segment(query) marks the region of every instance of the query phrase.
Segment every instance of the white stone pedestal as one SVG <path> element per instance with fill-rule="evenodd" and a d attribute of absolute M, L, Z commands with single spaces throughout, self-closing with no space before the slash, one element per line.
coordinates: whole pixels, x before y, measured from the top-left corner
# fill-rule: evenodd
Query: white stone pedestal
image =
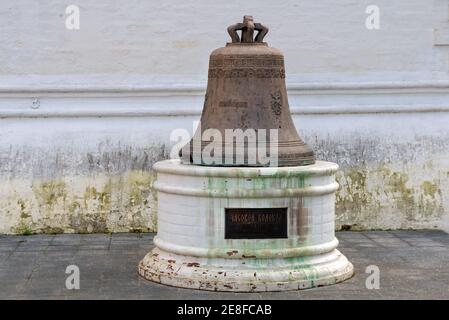
<path fill-rule="evenodd" d="M 335 203 L 335 193 L 338 188 L 334 175 L 338 168 L 337 164 L 320 161 L 308 166 L 272 168 L 230 167 L 211 167 L 181 164 L 179 160 L 165 160 L 153 165 L 158 177 L 153 187 L 158 191 L 158 233 L 154 240 L 155 248 L 144 257 L 138 268 L 140 275 L 149 280 L 172 286 L 217 291 L 271 291 L 294 290 L 338 283 L 353 276 L 353 265 L 336 249 L 338 242 L 334 235 Z M 287 239 L 225 239 L 225 208 L 287 208 Z"/>

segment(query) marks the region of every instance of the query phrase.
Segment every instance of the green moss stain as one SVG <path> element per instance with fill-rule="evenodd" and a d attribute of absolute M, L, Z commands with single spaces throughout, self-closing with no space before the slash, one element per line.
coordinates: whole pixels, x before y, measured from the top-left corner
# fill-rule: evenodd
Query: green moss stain
<path fill-rule="evenodd" d="M 152 200 L 150 206 L 150 212 L 151 226 L 151 230 L 157 230 L 157 214 L 158 216 L 157 207 L 158 202 L 157 191 L 153 189 L 154 178 L 151 183 L 151 196 Z"/>
<path fill-rule="evenodd" d="M 139 171 L 132 171 L 127 178 L 127 182 L 126 182 L 130 189 L 129 192 L 129 198 L 128 204 L 129 206 L 144 205 L 148 205 L 148 198 L 150 194 L 150 189 L 152 186 L 153 178 L 151 174 L 147 172 Z"/>
<path fill-rule="evenodd" d="M 394 170 L 383 165 L 369 170 L 365 168 L 350 168 L 336 176 L 341 187 L 336 196 L 336 207 L 337 225 L 342 229 L 358 230 L 365 229 L 378 229 L 384 222 L 385 212 L 392 212 L 401 223 L 398 228 L 407 227 L 411 222 L 420 221 L 427 221 L 440 217 L 443 212 L 443 204 L 442 197 L 437 181 L 420 181 L 415 177 L 411 178 L 409 174 L 401 171 Z M 339 219 L 345 223 L 338 224 Z"/>
<path fill-rule="evenodd" d="M 337 181 L 341 188 L 337 193 L 336 198 L 336 210 L 341 213 L 346 211 L 357 212 L 361 212 L 366 207 L 373 206 L 377 208 L 379 204 L 375 202 L 375 198 L 372 192 L 367 187 L 368 172 L 361 170 L 349 170 L 343 174 L 345 175 L 337 175 Z"/>
<path fill-rule="evenodd" d="M 102 187 L 87 186 L 84 191 L 81 201 L 77 200 L 71 202 L 69 209 L 72 215 L 71 226 L 77 232 L 85 233 L 98 232 L 106 233 L 110 232 L 111 224 L 113 229 L 119 228 L 123 231 L 134 232 L 142 232 L 149 231 L 148 222 L 155 206 L 152 201 L 153 209 L 149 206 L 152 189 L 153 177 L 150 172 L 134 170 L 117 177 L 109 177 Z M 117 217 L 115 221 L 111 221 L 111 217 Z"/>
<path fill-rule="evenodd" d="M 33 224 L 28 224 L 22 221 L 20 221 L 18 225 L 12 228 L 12 230 L 15 234 L 26 235 L 32 235 L 36 233 L 34 229 L 34 228 Z"/>
<path fill-rule="evenodd" d="M 298 177 L 298 187 L 303 188 L 305 187 L 306 175 L 304 174 L 300 175 Z"/>
<path fill-rule="evenodd" d="M 414 191 L 413 187 L 410 187 L 408 183 L 409 177 L 405 173 L 397 172 L 393 172 L 388 176 L 386 178 L 386 191 L 390 193 L 393 196 L 393 200 L 397 203 L 398 208 L 406 210 L 414 207 Z"/>
<path fill-rule="evenodd" d="M 244 190 L 248 197 L 253 197 L 260 191 L 265 190 L 269 190 L 273 188 L 280 189 L 285 191 L 285 196 L 291 196 L 291 189 L 302 188 L 307 187 L 306 180 L 309 176 L 307 173 L 301 172 L 287 173 L 289 172 L 277 172 L 272 175 L 262 176 L 257 172 L 247 172 L 237 176 L 240 179 L 231 179 L 236 182 L 231 186 L 228 185 L 228 179 L 221 177 L 208 177 L 207 184 L 205 188 L 209 196 L 213 197 L 215 192 L 223 193 L 227 197 L 230 188 L 235 191 L 238 190 Z M 289 177 L 289 180 L 284 178 Z"/>
<path fill-rule="evenodd" d="M 131 231 L 136 232 L 143 232 L 148 231 L 148 227 L 145 226 L 151 212 L 154 212 L 154 208 L 150 208 L 149 203 L 149 199 L 152 193 L 151 189 L 153 182 L 153 177 L 151 173 L 143 171 L 132 171 L 126 178 L 126 185 L 128 186 L 127 199 L 124 205 L 127 211 L 131 213 L 130 224 Z"/>
<path fill-rule="evenodd" d="M 111 202 L 111 193 L 110 182 L 108 182 L 103 189 L 104 190 L 99 191 L 94 187 L 86 187 L 83 197 L 84 209 L 88 209 L 90 202 L 94 202 L 96 207 L 98 211 L 110 210 Z M 72 206 L 77 205 L 76 201 Z"/>
<path fill-rule="evenodd" d="M 19 198 L 16 202 L 14 211 L 19 213 L 18 215 L 19 217 L 18 222 L 12 229 L 13 233 L 24 235 L 30 235 L 35 233 L 34 226 L 35 224 L 32 217 L 30 210 L 30 203 L 26 200 Z"/>
<path fill-rule="evenodd" d="M 84 179 L 76 177 L 64 180 L 36 181 L 32 184 L 31 196 L 17 193 L 5 202 L 8 207 L 2 210 L 14 220 L 14 224 L 10 228 L 11 232 L 20 234 L 73 232 L 77 233 L 100 232 L 155 231 L 157 223 L 157 193 L 152 190 L 154 177 L 152 172 L 143 170 L 131 170 L 121 174 L 102 175 L 98 179 L 95 175 Z M 442 216 L 444 212 L 443 202 L 444 194 L 442 190 L 447 171 L 441 173 L 442 179 L 438 178 L 425 179 L 415 176 L 411 169 L 402 171 L 384 165 L 377 167 L 347 168 L 337 173 L 337 180 L 341 187 L 336 196 L 336 227 L 353 230 L 372 229 L 382 229 L 385 224 L 385 217 L 398 218 L 397 227 L 409 227 L 411 222 L 432 221 Z M 238 181 L 239 186 L 255 192 L 281 186 L 287 191 L 285 195 L 289 195 L 289 189 L 307 187 L 307 175 L 300 172 L 291 173 L 277 172 L 269 176 L 261 176 L 257 174 L 243 175 Z M 227 178 L 210 178 L 205 189 L 211 192 L 218 190 L 227 192 L 230 187 Z M 278 245 L 273 242 L 266 249 L 274 248 Z M 291 179 L 284 179 L 287 175 Z"/>
<path fill-rule="evenodd" d="M 26 202 L 22 199 L 18 199 L 17 202 L 20 208 L 20 219 L 26 219 L 31 218 L 31 214 L 30 213 L 27 209 L 27 207 Z"/>
<path fill-rule="evenodd" d="M 49 207 L 53 207 L 58 201 L 65 201 L 67 196 L 66 185 L 64 181 L 47 181 L 43 182 L 33 185 L 33 189 L 36 196 L 41 204 Z"/>
<path fill-rule="evenodd" d="M 34 228 L 34 221 L 33 223 L 31 212 L 29 211 L 30 207 L 29 203 L 26 200 L 19 198 L 16 203 L 20 213 L 19 218 L 18 224 L 13 228 L 14 233 L 24 235 L 30 235 L 35 233 Z"/>
<path fill-rule="evenodd" d="M 82 197 L 77 197 L 71 201 L 68 207 L 70 214 L 70 227 L 78 233 L 109 233 L 108 220 L 112 210 L 111 201 L 112 194 L 111 181 L 109 178 L 103 187 L 86 186 L 82 195 Z"/>
<path fill-rule="evenodd" d="M 60 227 L 52 227 L 46 226 L 40 230 L 40 233 L 51 234 L 60 234 L 65 232 L 64 228 Z"/>
<path fill-rule="evenodd" d="M 20 196 L 16 193 L 11 199 L 7 200 L 8 206 L 5 210 L 13 223 L 10 228 L 10 232 L 18 234 L 49 233 L 108 233 L 112 231 L 117 232 L 141 232 L 154 231 L 157 223 L 157 195 L 152 189 L 154 177 L 152 172 L 143 170 L 132 170 L 122 174 L 86 177 L 79 179 L 75 178 L 64 180 L 34 181 L 31 188 L 31 194 Z"/>
<path fill-rule="evenodd" d="M 431 217 L 436 213 L 439 217 L 444 213 L 444 209 L 443 205 L 441 201 L 442 195 L 437 183 L 429 181 L 423 181 L 421 184 L 421 191 L 420 195 L 418 199 L 418 207 L 421 211 L 425 217 Z"/>
<path fill-rule="evenodd" d="M 429 196 L 433 199 L 435 199 L 438 189 L 438 187 L 436 183 L 433 183 L 429 181 L 424 181 L 423 183 L 422 181 L 421 187 L 425 196 Z"/>
<path fill-rule="evenodd" d="M 81 205 L 78 201 L 74 201 L 70 203 L 68 207 L 68 210 L 71 216 L 72 215 L 77 214 L 81 209 Z M 86 203 L 85 206 L 86 208 Z"/>

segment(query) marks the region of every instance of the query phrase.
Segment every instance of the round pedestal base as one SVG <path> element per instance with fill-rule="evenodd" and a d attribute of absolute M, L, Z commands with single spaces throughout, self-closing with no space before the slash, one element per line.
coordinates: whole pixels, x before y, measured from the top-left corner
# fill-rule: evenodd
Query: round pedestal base
<path fill-rule="evenodd" d="M 353 265 L 336 249 L 317 256 L 308 256 L 286 259 L 216 259 L 185 256 L 166 252 L 156 248 L 145 256 L 138 266 L 139 274 L 149 280 L 171 286 L 213 291 L 252 292 L 275 291 L 282 291 L 303 289 L 333 284 L 344 281 L 353 275 Z"/>
<path fill-rule="evenodd" d="M 153 185 L 158 197 L 158 233 L 154 240 L 155 248 L 139 264 L 139 272 L 144 278 L 167 285 L 204 290 L 246 292 L 295 290 L 338 283 L 352 276 L 354 267 L 337 249 L 338 241 L 335 237 L 335 193 L 338 187 L 334 177 L 339 165 L 318 160 L 314 165 L 275 168 L 265 167 L 212 167 L 182 164 L 179 160 L 167 160 L 156 163 L 153 168 L 157 173 L 157 180 Z"/>

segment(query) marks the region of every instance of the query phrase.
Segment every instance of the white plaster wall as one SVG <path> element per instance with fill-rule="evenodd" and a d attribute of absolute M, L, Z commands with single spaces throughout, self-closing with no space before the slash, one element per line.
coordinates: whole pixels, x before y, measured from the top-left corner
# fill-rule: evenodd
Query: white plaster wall
<path fill-rule="evenodd" d="M 176 128 L 192 129 L 192 122 L 199 119 L 207 76 L 208 57 L 211 51 L 228 41 L 226 26 L 241 20 L 245 13 L 271 27 L 265 41 L 284 52 L 290 105 L 296 123 L 306 141 L 314 147 L 319 158 L 339 163 L 342 168 L 339 177 L 342 188 L 337 196 L 337 227 L 368 228 L 414 228 L 429 227 L 448 228 L 449 224 L 449 112 L 449 0 L 374 1 L 264 1 L 123 1 L 42 1 L 21 0 L 0 3 L 0 198 L 0 233 L 129 231 L 154 229 L 156 198 L 150 187 L 154 177 L 150 169 L 153 162 L 166 157 L 170 148 L 169 133 Z M 81 29 L 76 31 L 65 29 L 65 8 L 72 4 L 78 5 L 81 13 Z M 380 30 L 365 29 L 366 5 L 377 4 L 380 9 Z"/>
<path fill-rule="evenodd" d="M 286 66 L 290 75 L 297 75 L 306 80 L 317 78 L 323 81 L 359 77 L 369 80 L 391 78 L 402 79 L 414 75 L 416 79 L 435 77 L 447 79 L 447 50 L 437 50 L 434 46 L 434 31 L 449 27 L 447 14 L 448 4 L 446 0 L 376 1 L 345 0 L 337 2 L 330 0 L 315 1 L 311 0 L 298 1 L 290 0 L 281 2 L 248 0 L 244 3 L 235 0 L 225 1 L 188 0 L 160 1 L 119 0 L 111 1 L 102 0 L 98 1 L 81 0 L 73 1 L 51 0 L 41 1 L 19 0 L 11 2 L 3 2 L 0 6 L 0 17 L 2 22 L 0 59 L 2 63 L 0 71 L 4 75 L 16 74 L 29 75 L 110 74 L 126 76 L 139 74 L 150 75 L 202 75 L 206 74 L 208 56 L 212 48 L 221 47 L 228 38 L 226 27 L 241 20 L 244 14 L 250 14 L 271 28 L 266 40 L 273 46 L 282 49 L 286 57 Z M 79 5 L 81 17 L 80 30 L 70 31 L 65 28 L 65 8 L 72 4 Z M 380 30 L 365 29 L 366 7 L 373 4 L 380 7 Z"/>

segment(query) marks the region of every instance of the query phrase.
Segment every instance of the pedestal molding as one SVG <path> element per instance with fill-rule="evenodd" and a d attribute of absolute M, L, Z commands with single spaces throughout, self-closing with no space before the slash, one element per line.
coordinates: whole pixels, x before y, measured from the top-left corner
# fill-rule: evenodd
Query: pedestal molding
<path fill-rule="evenodd" d="M 329 185 L 309 187 L 299 188 L 271 189 L 272 190 L 252 190 L 244 189 L 236 190 L 210 189 L 204 190 L 193 188 L 168 186 L 155 182 L 153 186 L 154 189 L 160 192 L 172 194 L 199 197 L 222 198 L 280 198 L 296 196 L 308 196 L 329 194 L 334 192 L 339 189 L 339 184 L 335 182 Z"/>
<path fill-rule="evenodd" d="M 287 167 L 220 167 L 204 166 L 185 164 L 181 164 L 180 159 L 172 159 L 158 162 L 153 166 L 153 170 L 159 173 L 173 174 L 186 176 L 215 177 L 253 178 L 268 177 L 280 178 L 281 177 L 292 177 L 296 176 L 300 177 L 323 176 L 327 176 L 336 173 L 339 167 L 337 164 L 317 160 L 314 165 Z"/>
<path fill-rule="evenodd" d="M 336 238 L 329 242 L 317 245 L 305 245 L 300 247 L 277 249 L 253 249 L 253 250 L 234 248 L 216 248 L 212 249 L 186 246 L 176 244 L 165 241 L 156 236 L 153 241 L 155 246 L 164 251 L 176 254 L 207 258 L 241 259 L 246 257 L 261 258 L 287 258 L 307 256 L 317 255 L 332 251 L 334 249 L 338 247 L 338 239 Z"/>

